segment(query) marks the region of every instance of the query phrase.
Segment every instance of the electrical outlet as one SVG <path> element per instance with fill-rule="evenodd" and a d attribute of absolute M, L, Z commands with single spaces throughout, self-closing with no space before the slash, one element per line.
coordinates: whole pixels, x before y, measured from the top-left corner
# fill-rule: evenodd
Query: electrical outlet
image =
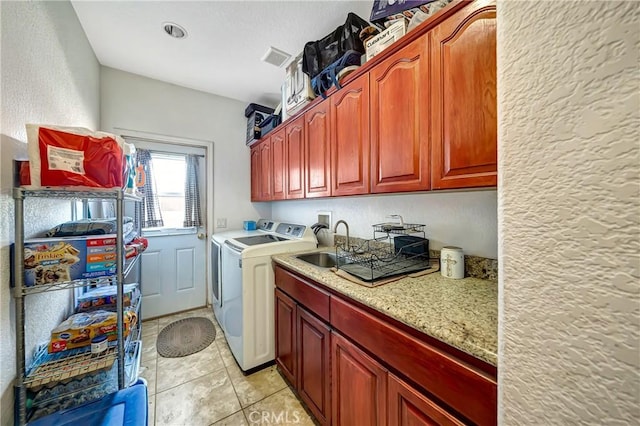
<path fill-rule="evenodd" d="M 330 228 L 331 228 L 332 224 L 332 213 L 329 211 L 321 211 L 317 213 L 317 221 L 318 223 L 322 223 L 326 225 Z"/>
<path fill-rule="evenodd" d="M 216 222 L 216 227 L 219 228 L 226 228 L 227 226 L 227 219 L 225 218 L 218 218 Z"/>

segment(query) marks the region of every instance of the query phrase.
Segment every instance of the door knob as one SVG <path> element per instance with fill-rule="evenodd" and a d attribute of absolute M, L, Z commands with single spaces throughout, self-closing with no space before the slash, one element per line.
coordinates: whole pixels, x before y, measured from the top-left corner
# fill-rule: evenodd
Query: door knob
<path fill-rule="evenodd" d="M 197 238 L 201 240 L 206 238 L 206 234 L 204 233 L 198 233 L 197 236 Z"/>

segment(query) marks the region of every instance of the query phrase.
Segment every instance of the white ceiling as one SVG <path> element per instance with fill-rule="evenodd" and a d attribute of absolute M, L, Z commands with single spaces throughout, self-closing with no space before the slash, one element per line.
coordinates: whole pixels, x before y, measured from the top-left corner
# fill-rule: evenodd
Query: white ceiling
<path fill-rule="evenodd" d="M 73 6 L 99 62 L 103 65 L 182 86 L 244 101 L 274 106 L 280 102 L 280 87 L 285 77 L 285 70 L 263 62 L 261 58 L 271 45 L 295 56 L 301 52 L 306 42 L 324 37 L 345 21 L 347 13 L 351 11 L 368 20 L 373 1 L 191 1 L 87 1 L 73 0 Z M 183 39 L 172 38 L 164 32 L 162 24 L 167 21 L 177 23 L 187 30 L 188 36 Z"/>

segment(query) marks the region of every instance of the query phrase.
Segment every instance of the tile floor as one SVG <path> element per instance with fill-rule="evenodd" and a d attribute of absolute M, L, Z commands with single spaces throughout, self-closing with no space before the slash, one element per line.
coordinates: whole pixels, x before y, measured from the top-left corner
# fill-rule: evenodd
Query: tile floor
<path fill-rule="evenodd" d="M 216 321 L 210 308 L 204 308 L 157 319 L 142 322 L 143 350 L 141 360 L 141 376 L 147 380 L 149 400 L 149 426 L 184 426 L 285 424 L 314 425 L 313 421 L 273 366 L 247 376 L 243 375 L 231 353 L 222 331 Z M 190 316 L 202 316 L 211 319 L 216 328 L 216 339 L 210 346 L 198 353 L 179 358 L 164 358 L 157 354 L 155 343 L 159 331 L 173 321 Z"/>

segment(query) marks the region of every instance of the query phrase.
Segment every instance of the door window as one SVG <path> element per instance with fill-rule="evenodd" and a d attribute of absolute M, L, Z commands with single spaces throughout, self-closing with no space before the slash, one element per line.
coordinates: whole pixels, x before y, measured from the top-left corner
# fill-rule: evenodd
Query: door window
<path fill-rule="evenodd" d="M 182 228 L 183 226 L 185 211 L 185 190 L 186 160 L 184 155 L 178 154 L 173 154 L 157 153 L 151 152 L 153 164 L 153 173 L 156 184 L 157 194 L 164 224 L 163 228 Z"/>

